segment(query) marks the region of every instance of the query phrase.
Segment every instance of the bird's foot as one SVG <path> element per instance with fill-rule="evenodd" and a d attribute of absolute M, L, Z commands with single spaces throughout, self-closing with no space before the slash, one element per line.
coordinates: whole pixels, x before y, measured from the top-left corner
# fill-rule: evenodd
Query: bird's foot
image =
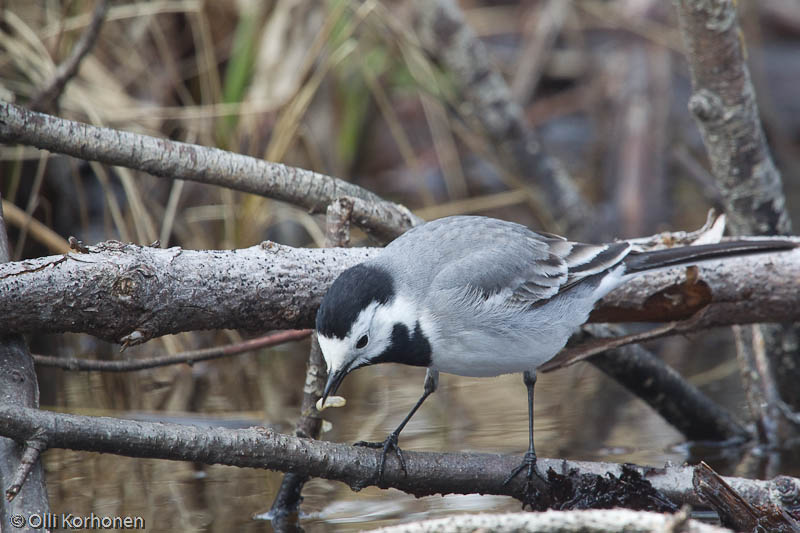
<path fill-rule="evenodd" d="M 382 449 L 378 467 L 378 482 L 382 482 L 385 468 L 386 457 L 389 451 L 393 449 L 397 457 L 403 473 L 407 476 L 406 463 L 402 452 L 398 444 L 398 435 L 393 432 L 382 442 L 375 442 L 359 441 L 353 444 L 356 446 L 366 447 L 376 449 Z"/>
<path fill-rule="evenodd" d="M 547 483 L 547 481 L 538 471 L 536 467 L 537 459 L 535 452 L 529 451 L 525 453 L 522 463 L 515 467 L 512 471 L 506 478 L 503 483 L 504 487 L 521 472 L 526 470 L 526 479 L 524 489 L 525 499 L 523 502 L 523 510 L 527 502 L 533 509 L 533 503 L 536 499 L 538 492 L 533 485 L 532 482 L 534 475 L 539 478 L 542 482 Z"/>

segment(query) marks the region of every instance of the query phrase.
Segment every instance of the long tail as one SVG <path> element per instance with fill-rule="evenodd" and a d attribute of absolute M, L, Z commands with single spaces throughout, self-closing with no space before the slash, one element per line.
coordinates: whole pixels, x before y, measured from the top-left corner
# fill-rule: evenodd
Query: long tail
<path fill-rule="evenodd" d="M 798 243 L 789 240 L 779 239 L 769 240 L 746 240 L 722 242 L 721 243 L 679 247 L 645 252 L 632 252 L 622 261 L 626 266 L 626 272 L 632 273 L 718 258 L 792 249 L 798 247 Z"/>

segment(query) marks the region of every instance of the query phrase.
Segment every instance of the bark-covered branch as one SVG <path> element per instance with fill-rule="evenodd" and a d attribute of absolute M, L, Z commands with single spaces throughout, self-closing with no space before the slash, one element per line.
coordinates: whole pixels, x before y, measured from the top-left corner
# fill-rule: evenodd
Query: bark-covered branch
<path fill-rule="evenodd" d="M 701 462 L 694 470 L 693 485 L 696 491 L 717 513 L 723 526 L 735 531 L 766 531 L 778 533 L 800 531 L 800 521 L 782 507 L 773 505 L 754 505 L 743 498 L 727 482 L 705 463 Z"/>
<path fill-rule="evenodd" d="M 332 250 L 292 248 L 272 243 L 231 251 L 193 251 L 177 248 L 163 249 L 109 242 L 90 248 L 91 253 L 73 253 L 6 264 L 0 267 L 0 312 L 0 333 L 60 331 L 85 332 L 105 339 L 134 344 L 162 335 L 181 331 L 229 328 L 257 331 L 276 329 L 302 329 L 278 325 L 302 323 L 312 326 L 317 306 L 325 290 L 342 270 L 363 260 L 377 249 Z"/>
<path fill-rule="evenodd" d="M 741 425 L 728 410 L 715 403 L 694 385 L 685 380 L 661 359 L 639 345 L 630 345 L 598 354 L 588 359 L 594 366 L 613 378 L 636 396 L 644 401 L 689 440 L 698 441 L 747 441 L 750 435 L 746 428 Z M 608 325 L 597 324 L 586 327 L 592 333 L 609 329 Z"/>
<path fill-rule="evenodd" d="M 427 520 L 385 527 L 372 531 L 372 533 L 425 533 L 490 531 L 494 533 L 516 533 L 520 532 L 533 533 L 665 533 L 732 533 L 732 530 L 690 519 L 685 516 L 620 509 L 593 509 L 566 511 L 550 510 L 539 513 L 487 513 L 454 515 L 446 518 Z"/>
<path fill-rule="evenodd" d="M 311 328 L 321 297 L 340 272 L 378 252 L 377 248 L 329 249 L 294 248 L 272 243 L 231 251 L 194 251 L 177 248 L 163 249 L 109 242 L 88 248 L 89 252 L 45 257 L 0 265 L 0 334 L 67 331 L 88 333 L 104 339 L 133 344 L 166 334 L 195 330 L 229 328 L 255 331 Z M 687 318 L 702 308 L 704 312 L 695 329 L 742 323 L 800 321 L 800 295 L 792 285 L 800 275 L 800 250 L 727 259 L 688 269 L 680 268 L 640 277 L 611 293 L 593 314 L 593 321 L 669 321 Z"/>
<path fill-rule="evenodd" d="M 23 441 L 35 436 L 44 440 L 49 447 L 117 454 L 131 457 L 154 458 L 269 469 L 340 481 L 355 489 L 376 484 L 376 469 L 381 451 L 302 438 L 276 433 L 263 427 L 236 430 L 66 414 L 21 407 L 0 406 L 0 435 Z M 393 487 L 416 496 L 457 493 L 473 493 L 507 495 L 523 499 L 524 480 L 519 477 L 504 485 L 504 478 L 519 461 L 519 456 L 479 453 L 440 453 L 404 451 L 407 464 L 407 476 L 393 458 L 388 461 L 382 483 L 376 485 L 384 488 Z M 692 486 L 693 468 L 669 465 L 663 468 L 632 467 L 657 490 L 675 503 L 701 504 Z M 782 476 L 769 481 L 725 478 L 728 483 L 752 504 L 772 503 L 789 505 L 800 491 L 800 480 Z M 538 464 L 541 471 L 553 470 L 561 474 L 574 469 L 583 474 L 621 476 L 623 464 L 570 461 L 540 458 Z M 549 486 L 537 478 L 533 478 L 538 490 L 546 497 Z"/>
<path fill-rule="evenodd" d="M 687 50 L 687 58 L 692 79 L 693 93 L 689 101 L 689 108 L 696 118 L 706 146 L 714 175 L 720 187 L 733 232 L 743 234 L 789 234 L 791 223 L 785 209 L 781 177 L 771 157 L 759 117 L 755 94 L 746 63 L 742 31 L 737 19 L 737 3 L 733 0 L 717 0 L 702 2 L 679 0 L 675 2 L 679 24 Z"/>
<path fill-rule="evenodd" d="M 353 197 L 353 221 L 382 240 L 395 237 L 421 221 L 405 207 L 382 199 L 373 193 L 350 183 L 318 173 L 250 157 L 223 150 L 90 125 L 32 111 L 0 100 L 0 142 L 24 144 L 83 159 L 140 170 L 159 177 L 211 184 L 285 201 L 305 208 L 312 212 L 323 212 L 329 203 L 341 197 Z"/>
<path fill-rule="evenodd" d="M 704 314 L 696 319 L 695 329 L 699 329 L 736 324 L 768 322 L 796 322 L 800 317 L 800 312 L 795 301 L 785 293 L 795 292 L 796 277 L 800 271 L 800 251 L 794 250 L 786 253 L 762 254 L 703 263 L 695 267 L 677 268 L 647 274 L 625 284 L 606 296 L 591 317 L 592 322 L 636 322 L 679 320 L 687 319 L 702 309 Z"/>
<path fill-rule="evenodd" d="M 791 222 L 785 204 L 781 176 L 772 159 L 759 116 L 755 94 L 747 65 L 745 43 L 737 15 L 737 3 L 733 0 L 716 0 L 708 2 L 675 1 L 692 81 L 692 94 L 688 103 L 703 136 L 715 180 L 721 193 L 734 234 L 788 234 L 791 230 Z M 780 414 L 781 401 L 785 400 L 795 409 L 800 409 L 800 396 L 797 385 L 800 374 L 796 360 L 796 346 L 800 328 L 795 323 L 778 326 L 760 326 L 734 329 L 743 382 L 760 441 L 776 446 L 797 433 Z"/>
<path fill-rule="evenodd" d="M 0 437 L 0 483 L 2 487 L 11 489 L 10 498 L 0 497 L 0 531 L 4 524 L 9 524 L 12 516 L 19 514 L 26 516 L 36 513 L 45 513 L 49 511 L 49 505 L 44 473 L 36 446 L 28 438 L 16 442 L 7 438 Z M 27 344 L 21 335 L 13 334 L 0 334 L 0 406 L 11 411 L 18 409 L 29 409 L 35 411 L 39 404 L 39 393 L 37 377 Z M 4 263 L 10 259 L 9 247 L 2 207 L 2 199 L 0 196 L 0 263 Z M 29 481 L 22 485 L 26 477 Z"/>

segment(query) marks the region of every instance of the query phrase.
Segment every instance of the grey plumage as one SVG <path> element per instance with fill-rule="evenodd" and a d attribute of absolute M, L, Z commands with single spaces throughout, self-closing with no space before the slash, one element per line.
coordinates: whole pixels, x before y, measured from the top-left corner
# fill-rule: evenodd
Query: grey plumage
<path fill-rule="evenodd" d="M 396 362 L 428 367 L 424 394 L 398 428 L 383 442 L 384 454 L 378 471 L 382 475 L 386 451 L 397 446 L 398 434 L 427 396 L 435 390 L 439 371 L 468 376 L 489 376 L 522 371 L 528 388 L 531 431 L 530 447 L 524 462 L 508 479 L 527 466 L 530 481 L 535 460 L 532 436 L 532 402 L 536 368 L 556 356 L 574 330 L 585 322 L 597 301 L 628 278 L 650 270 L 728 256 L 793 248 L 795 243 L 785 240 L 743 241 L 675 248 L 650 252 L 637 252 L 631 243 L 623 241 L 599 245 L 571 242 L 559 236 L 534 232 L 521 225 L 485 217 L 458 216 L 435 220 L 414 228 L 388 245 L 379 255 L 346 272 L 334 282 L 322 302 L 317 321 L 318 338 L 330 373 L 323 398 L 335 392 L 345 375 L 359 367 L 382 362 Z"/>
<path fill-rule="evenodd" d="M 534 232 L 519 224 L 486 217 L 470 216 L 454 216 L 435 220 L 412 229 L 388 245 L 380 256 L 371 261 L 385 267 L 420 297 L 429 296 L 432 290 L 462 289 L 466 285 L 487 296 L 503 292 L 512 295 L 512 299 L 520 304 L 531 303 L 554 296 L 560 288 L 607 269 L 620 261 L 630 247 L 627 243 L 595 245 L 570 242 L 560 237 Z"/>
<path fill-rule="evenodd" d="M 599 283 L 585 285 L 568 299 L 554 298 L 565 290 L 620 263 L 630 249 L 628 242 L 599 245 L 573 243 L 559 237 L 533 232 L 522 225 L 485 217 L 456 216 L 435 220 L 411 230 L 388 245 L 382 253 L 365 264 L 387 271 L 393 279 L 396 291 L 415 302 L 425 334 L 433 346 L 432 361 L 435 368 L 445 372 L 473 376 L 486 376 L 535 369 L 561 348 L 572 331 L 585 321 L 596 299 L 593 295 Z M 554 305 L 542 310 L 541 303 L 549 301 Z"/>
<path fill-rule="evenodd" d="M 453 216 L 432 221 L 412 229 L 388 245 L 382 254 L 369 262 L 383 267 L 421 300 L 431 300 L 437 291 L 470 287 L 476 295 L 488 297 L 502 293 L 508 295 L 508 305 L 533 306 L 553 297 L 591 276 L 608 271 L 618 265 L 624 265 L 624 274 L 633 274 L 666 267 L 728 256 L 779 250 L 795 247 L 791 241 L 774 240 L 726 242 L 642 252 L 634 250 L 630 243 L 623 241 L 597 245 L 569 241 L 560 236 L 536 232 L 516 223 L 479 216 Z"/>

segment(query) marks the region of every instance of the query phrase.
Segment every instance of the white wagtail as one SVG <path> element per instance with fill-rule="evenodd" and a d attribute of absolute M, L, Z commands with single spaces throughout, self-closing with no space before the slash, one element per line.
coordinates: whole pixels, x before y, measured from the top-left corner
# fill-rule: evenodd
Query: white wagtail
<path fill-rule="evenodd" d="M 727 256 L 793 248 L 794 242 L 782 240 L 745 240 L 641 252 L 625 241 L 596 245 L 572 242 L 554 235 L 533 232 L 520 224 L 478 216 L 455 216 L 435 220 L 413 228 L 386 246 L 378 255 L 343 272 L 330 287 L 319 308 L 316 324 L 319 343 L 329 372 L 321 403 L 335 393 L 347 374 L 366 365 L 391 362 L 427 368 L 423 394 L 398 427 L 381 443 L 356 443 L 383 449 L 377 473 L 382 480 L 387 452 L 393 448 L 404 471 L 406 465 L 398 444 L 398 435 L 428 396 L 436 390 L 440 371 L 465 376 L 485 377 L 521 372 L 528 392 L 529 447 L 522 463 L 506 478 L 506 483 L 527 467 L 527 484 L 535 473 L 536 459 L 533 436 L 533 395 L 537 368 L 555 356 L 562 349 L 573 332 L 586 321 L 597 300 L 633 276 L 651 270 Z"/>

